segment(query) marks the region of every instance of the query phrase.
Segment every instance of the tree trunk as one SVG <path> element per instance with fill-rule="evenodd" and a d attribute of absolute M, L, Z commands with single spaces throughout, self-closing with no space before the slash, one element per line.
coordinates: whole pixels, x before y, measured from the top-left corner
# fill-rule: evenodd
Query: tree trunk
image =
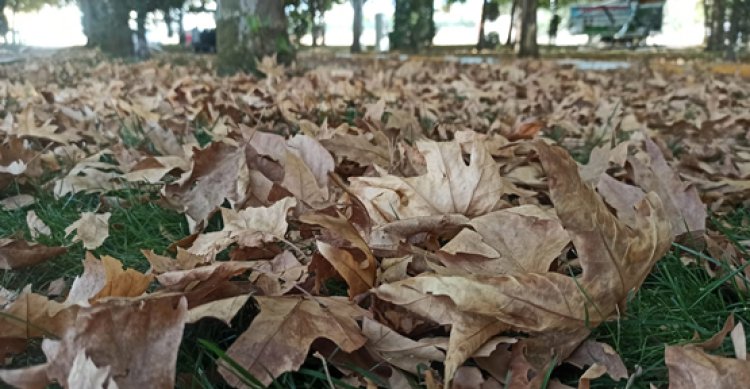
<path fill-rule="evenodd" d="M 6 6 L 6 0 L 0 0 L 0 37 L 4 38 L 8 31 L 9 25 L 8 27 L 8 22 L 5 16 L 4 11 L 4 10 Z"/>
<path fill-rule="evenodd" d="M 184 26 L 184 9 L 179 9 L 178 12 L 178 21 L 177 19 L 178 27 L 179 40 L 180 46 L 184 47 L 186 43 L 186 34 Z"/>
<path fill-rule="evenodd" d="M 129 23 L 129 7 L 122 0 L 79 0 L 79 5 L 82 12 L 82 25 L 90 47 L 99 47 L 104 53 L 121 57 L 131 56 L 134 50 Z"/>
<path fill-rule="evenodd" d="M 351 2 L 354 12 L 352 31 L 353 33 L 353 42 L 351 48 L 351 53 L 358 53 L 362 52 L 360 41 L 361 36 L 363 29 L 363 0 L 351 0 Z"/>
<path fill-rule="evenodd" d="M 537 10 L 537 0 L 522 0 L 522 6 L 521 10 L 522 14 L 522 18 L 520 44 L 519 57 L 539 57 L 539 51 L 537 43 L 537 22 L 536 18 Z"/>
<path fill-rule="evenodd" d="M 512 33 L 515 20 L 515 16 L 517 8 L 518 2 L 520 0 L 513 0 L 511 7 L 510 19 L 510 23 L 506 42 L 506 46 L 510 47 L 512 44 Z"/>
<path fill-rule="evenodd" d="M 726 19 L 726 9 L 725 0 L 713 0 L 713 4 L 711 8 L 711 18 L 710 35 L 707 48 L 710 51 L 720 51 L 724 49 L 725 43 L 724 23 Z"/>
<path fill-rule="evenodd" d="M 485 26 L 486 16 L 488 4 L 488 0 L 482 0 L 482 7 L 481 16 L 479 24 L 479 34 L 477 44 L 477 50 L 481 50 L 486 47 L 485 34 Z"/>
<path fill-rule="evenodd" d="M 146 21 L 148 13 L 144 10 L 138 10 L 136 18 L 137 29 L 136 33 L 137 37 L 137 47 L 136 54 L 138 58 L 145 59 L 149 57 L 149 51 L 148 44 L 146 36 Z"/>
<path fill-rule="evenodd" d="M 256 61 L 264 57 L 276 54 L 279 63 L 289 64 L 294 58 L 294 50 L 288 38 L 286 16 L 284 12 L 284 2 L 277 0 L 218 0 L 216 16 L 217 34 L 218 70 L 224 74 L 239 71 L 255 72 L 256 68 Z"/>

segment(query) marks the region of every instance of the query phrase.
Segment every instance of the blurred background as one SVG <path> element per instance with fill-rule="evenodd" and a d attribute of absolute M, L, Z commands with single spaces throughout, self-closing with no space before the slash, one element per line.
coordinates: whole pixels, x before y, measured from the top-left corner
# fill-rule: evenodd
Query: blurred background
<path fill-rule="evenodd" d="M 6 41 L 35 47 L 64 47 L 85 45 L 87 41 L 81 22 L 82 14 L 77 1 L 36 0 L 7 0 L 2 2 L 9 30 L 5 37 Z M 705 36 L 704 2 L 711 0 L 666 0 L 664 7 L 664 24 L 661 31 L 650 35 L 645 44 L 670 47 L 686 47 L 703 45 Z M 434 0 L 434 21 L 436 30 L 432 43 L 436 45 L 469 45 L 476 44 L 484 0 L 470 0 L 460 1 Z M 352 28 L 353 8 L 349 1 L 320 1 L 322 15 L 315 15 L 315 20 L 325 26 L 318 43 L 330 46 L 349 46 L 352 41 Z M 395 8 L 393 0 L 368 0 L 363 2 L 363 30 L 360 42 L 366 46 L 374 46 L 376 38 L 376 15 L 382 14 L 387 31 L 392 29 Z M 181 7 L 183 31 L 214 28 L 215 24 L 213 10 L 217 9 L 215 1 L 184 1 Z M 177 16 L 168 21 L 163 10 L 148 13 L 146 24 L 148 42 L 164 45 L 180 44 L 180 38 L 176 31 L 170 32 L 166 22 L 176 23 Z M 587 35 L 573 33 L 567 28 L 570 16 L 569 6 L 575 2 L 559 2 L 557 11 L 562 19 L 555 43 L 559 45 L 583 45 L 590 41 Z M 485 33 L 506 37 L 511 23 L 512 0 L 498 1 L 499 14 L 493 19 L 485 22 Z M 548 2 L 541 0 L 538 12 L 538 34 L 540 43 L 546 43 L 549 25 L 553 13 Z M 304 45 L 312 45 L 312 25 L 299 41 Z M 132 30 L 136 30 L 136 16 L 134 11 L 130 22 Z M 304 12 L 308 8 L 304 1 L 297 7 Z M 387 34 L 380 45 L 385 49 L 388 45 Z M 287 6 L 288 12 L 295 12 L 292 6 Z"/>

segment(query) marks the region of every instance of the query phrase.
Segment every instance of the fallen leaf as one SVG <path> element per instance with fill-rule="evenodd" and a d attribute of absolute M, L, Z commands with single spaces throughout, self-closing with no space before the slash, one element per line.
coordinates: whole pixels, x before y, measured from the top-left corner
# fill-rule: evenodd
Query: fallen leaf
<path fill-rule="evenodd" d="M 376 353 L 385 361 L 405 371 L 411 372 L 413 374 L 418 374 L 418 365 L 422 365 L 429 366 L 432 361 L 442 362 L 445 357 L 444 353 L 434 346 L 421 342 L 415 341 L 401 335 L 389 328 L 369 318 L 364 318 L 362 326 L 362 334 L 368 338 L 366 347 Z"/>
<path fill-rule="evenodd" d="M 92 360 L 87 357 L 84 350 L 80 350 L 76 356 L 66 381 L 67 387 L 71 388 L 92 389 L 114 389 L 119 387 L 111 378 L 110 370 L 109 366 L 100 368 L 96 366 Z"/>
<path fill-rule="evenodd" d="M 368 312 L 342 299 L 331 297 L 315 297 L 311 299 L 304 297 L 255 297 L 261 310 L 249 327 L 227 350 L 226 354 L 266 386 L 283 372 L 296 370 L 303 362 L 313 341 L 318 338 L 327 338 L 334 342 L 345 352 L 352 352 L 365 344 L 367 340 L 361 333 L 355 320 L 366 317 Z M 239 386 L 241 381 L 223 364 L 218 371 L 230 385 Z"/>
<path fill-rule="evenodd" d="M 216 142 L 201 150 L 194 149 L 192 159 L 192 169 L 188 172 L 184 173 L 178 181 L 163 188 L 162 192 L 167 204 L 189 216 L 191 223 L 191 232 L 195 232 L 195 227 L 202 224 L 224 203 L 225 199 L 237 203 L 243 200 L 249 180 L 249 174 L 245 158 L 245 151 L 241 148 L 236 147 L 223 142 Z"/>
<path fill-rule="evenodd" d="M 417 141 L 417 147 L 427 160 L 427 174 L 416 177 L 399 177 L 391 175 L 385 175 L 381 177 L 356 177 L 351 179 L 351 190 L 365 206 L 376 225 L 415 217 L 450 214 L 462 214 L 469 217 L 475 217 L 502 208 L 505 203 L 501 196 L 514 192 L 514 186 L 500 175 L 498 165 L 494 162 L 483 144 L 476 142 L 473 147 L 469 164 L 464 163 L 461 153 L 461 146 L 458 142 L 442 143 L 427 141 Z"/>
<path fill-rule="evenodd" d="M 577 348 L 575 352 L 564 361 L 581 369 L 587 366 L 593 367 L 595 365 L 600 366 L 596 369 L 603 369 L 602 374 L 606 373 L 615 381 L 628 378 L 627 370 L 622 360 L 616 351 L 609 345 L 591 340 L 587 340 Z M 594 379 L 599 377 L 590 377 Z"/>
<path fill-rule="evenodd" d="M 374 287 L 377 269 L 377 262 L 368 245 L 354 226 L 343 216 L 338 211 L 334 217 L 323 213 L 307 214 L 300 217 L 300 221 L 325 227 L 330 235 L 329 243 L 319 239 L 316 244 L 321 255 L 326 259 L 348 284 L 350 299 Z"/>
<path fill-rule="evenodd" d="M 102 245 L 109 235 L 109 220 L 111 213 L 107 212 L 102 214 L 98 214 L 91 212 L 83 212 L 80 218 L 65 229 L 66 235 L 70 235 L 74 230 L 76 233 L 71 242 L 76 242 L 81 241 L 85 249 L 90 250 L 94 250 Z"/>
<path fill-rule="evenodd" d="M 37 239 L 40 235 L 49 236 L 51 233 L 50 227 L 46 225 L 43 220 L 41 220 L 33 210 L 29 210 L 26 215 L 26 220 L 29 231 L 31 235 L 32 239 Z"/>
<path fill-rule="evenodd" d="M 187 314 L 186 323 L 193 323 L 203 318 L 210 317 L 218 319 L 229 325 L 231 321 L 236 315 L 240 309 L 244 306 L 250 297 L 249 295 L 244 295 L 213 301 L 190 309 Z"/>
<path fill-rule="evenodd" d="M 670 168 L 658 146 L 654 142 L 647 138 L 645 143 L 650 163 L 647 165 L 634 158 L 628 160 L 633 167 L 635 183 L 645 190 L 657 193 L 661 199 L 672 226 L 672 234 L 676 237 L 689 233 L 696 236 L 705 231 L 707 214 L 706 207 L 701 200 L 695 187 L 680 180 L 679 176 Z"/>
<path fill-rule="evenodd" d="M 67 249 L 63 247 L 50 247 L 39 244 L 26 242 L 22 240 L 8 239 L 0 239 L 0 269 L 11 270 L 35 265 L 56 257 L 65 253 Z"/>

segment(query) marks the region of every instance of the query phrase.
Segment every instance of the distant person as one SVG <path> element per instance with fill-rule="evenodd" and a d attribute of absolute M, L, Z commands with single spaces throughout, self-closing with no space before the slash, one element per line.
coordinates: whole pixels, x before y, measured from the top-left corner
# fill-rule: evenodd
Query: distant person
<path fill-rule="evenodd" d="M 554 14 L 551 19 L 548 32 L 549 38 L 549 44 L 554 46 L 555 42 L 557 33 L 561 18 L 558 14 Z"/>

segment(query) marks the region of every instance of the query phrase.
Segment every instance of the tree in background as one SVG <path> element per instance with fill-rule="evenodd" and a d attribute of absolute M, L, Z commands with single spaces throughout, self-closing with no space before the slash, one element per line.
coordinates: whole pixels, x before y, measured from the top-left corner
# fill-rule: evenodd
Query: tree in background
<path fill-rule="evenodd" d="M 358 53 L 362 52 L 362 49 L 360 41 L 363 30 L 363 4 L 366 0 L 351 0 L 351 4 L 354 12 L 353 17 L 353 24 L 352 28 L 353 36 L 353 40 L 351 48 L 351 53 Z"/>
<path fill-rule="evenodd" d="M 389 38 L 391 49 L 409 52 L 417 52 L 426 47 L 431 45 L 436 32 L 435 24 L 433 19 L 434 13 L 433 0 L 395 0 L 395 7 L 393 31 L 389 34 Z"/>
<path fill-rule="evenodd" d="M 750 0 L 704 0 L 703 5 L 705 17 L 706 33 L 706 48 L 708 51 L 723 52 L 728 59 L 735 60 L 737 48 L 741 45 L 749 43 L 750 29 Z"/>
<path fill-rule="evenodd" d="M 485 33 L 485 22 L 490 21 L 491 22 L 497 20 L 500 15 L 500 6 L 511 2 L 511 0 L 482 0 L 482 6 L 479 24 L 479 30 L 476 48 L 479 50 L 489 48 L 487 41 L 487 37 Z M 454 4 L 459 3 L 465 3 L 467 0 L 447 0 L 446 5 L 449 7 Z"/>
<path fill-rule="evenodd" d="M 277 0 L 220 0 L 216 15 L 217 33 L 217 60 L 219 72 L 226 73 L 241 71 L 255 72 L 256 66 L 256 61 L 266 56 L 277 55 L 277 60 L 281 63 L 289 63 L 293 60 L 295 53 L 289 39 L 287 28 L 287 19 L 284 9 L 284 2 Z"/>
<path fill-rule="evenodd" d="M 87 38 L 87 47 L 98 47 L 105 53 L 116 56 L 123 57 L 132 55 L 134 51 L 131 31 L 129 25 L 129 13 L 131 9 L 127 1 L 119 0 L 78 0 L 78 4 L 82 14 L 83 31 Z"/>
<path fill-rule="evenodd" d="M 520 0 L 521 10 L 521 25 L 520 44 L 518 56 L 522 57 L 538 57 L 539 53 L 539 50 L 537 42 L 537 14 L 538 4 L 537 0 Z"/>
<path fill-rule="evenodd" d="M 322 45 L 325 45 L 325 25 L 324 23 L 325 13 L 331 9 L 333 5 L 341 3 L 346 0 L 286 0 L 286 4 L 292 31 L 296 37 L 297 44 L 303 35 L 310 33 L 312 37 L 312 46 L 317 47 L 319 40 Z"/>

